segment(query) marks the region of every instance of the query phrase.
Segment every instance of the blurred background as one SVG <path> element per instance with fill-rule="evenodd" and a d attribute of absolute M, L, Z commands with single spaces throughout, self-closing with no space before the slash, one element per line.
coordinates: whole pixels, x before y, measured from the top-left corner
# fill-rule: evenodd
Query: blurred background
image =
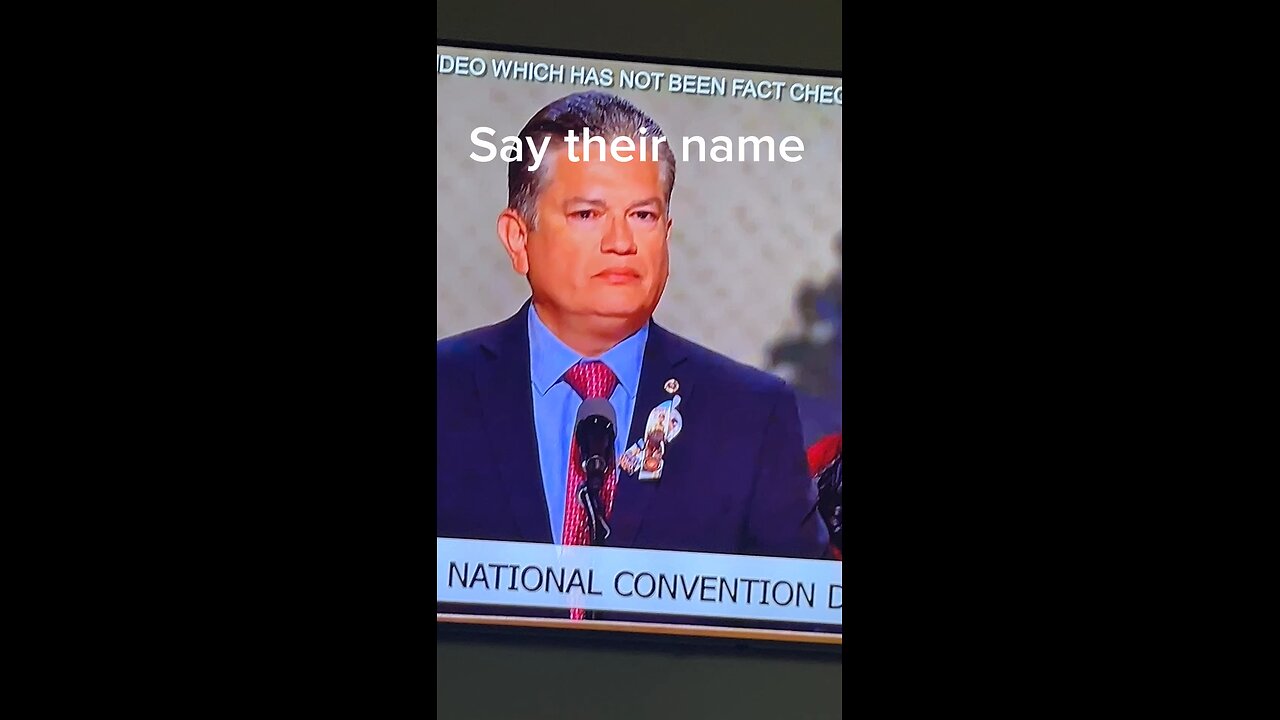
<path fill-rule="evenodd" d="M 506 205 L 506 163 L 472 161 L 471 130 L 484 125 L 497 131 L 488 141 L 500 146 L 502 136 L 517 134 L 528 118 L 554 99 L 585 89 L 601 89 L 631 100 L 661 125 L 677 153 L 677 179 L 672 201 L 671 277 L 654 319 L 671 331 L 739 361 L 774 373 L 790 381 L 797 391 L 807 444 L 840 428 L 842 152 L 842 108 L 838 106 L 692 95 L 617 89 L 619 69 L 702 74 L 735 78 L 841 85 L 840 79 L 441 47 L 437 53 L 484 58 L 490 69 L 482 78 L 437 74 L 437 340 L 510 317 L 528 297 L 527 282 L 513 271 L 496 235 L 496 216 Z M 683 161 L 679 138 L 690 136 L 744 136 L 799 137 L 804 143 L 803 159 L 797 163 Z M 572 65 L 614 70 L 615 87 L 601 88 L 494 78 L 493 59 L 565 64 L 565 80 Z"/>

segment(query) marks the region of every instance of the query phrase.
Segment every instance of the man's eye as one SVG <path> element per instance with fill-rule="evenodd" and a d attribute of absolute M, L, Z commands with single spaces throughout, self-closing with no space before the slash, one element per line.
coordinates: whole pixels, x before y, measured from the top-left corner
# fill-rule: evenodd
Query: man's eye
<path fill-rule="evenodd" d="M 642 220 L 648 221 L 656 218 L 656 214 L 650 211 L 639 211 L 635 213 L 635 216 Z"/>
<path fill-rule="evenodd" d="M 571 213 L 571 217 L 576 219 L 587 220 L 591 219 L 595 215 L 595 211 L 591 210 L 582 210 Z"/>

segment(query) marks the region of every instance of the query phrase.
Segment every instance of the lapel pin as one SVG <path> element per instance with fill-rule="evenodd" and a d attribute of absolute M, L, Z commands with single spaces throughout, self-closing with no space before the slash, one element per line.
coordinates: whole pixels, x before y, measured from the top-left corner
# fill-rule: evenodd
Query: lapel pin
<path fill-rule="evenodd" d="M 677 380 L 673 378 L 666 380 L 664 386 L 664 390 L 669 394 L 673 394 L 677 392 L 679 388 L 679 384 Z"/>

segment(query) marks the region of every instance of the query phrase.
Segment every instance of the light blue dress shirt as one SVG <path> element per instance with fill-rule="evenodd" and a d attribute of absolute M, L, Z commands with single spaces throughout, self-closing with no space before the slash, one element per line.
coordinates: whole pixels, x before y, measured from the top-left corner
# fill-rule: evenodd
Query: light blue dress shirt
<path fill-rule="evenodd" d="M 598 358 L 584 358 L 559 340 L 542 322 L 531 304 L 528 313 L 528 325 L 534 414 L 541 470 L 554 544 L 561 544 L 564 516 L 569 456 L 576 415 L 582 400 L 562 376 L 580 361 L 598 359 L 607 365 L 619 381 L 609 400 L 616 414 L 617 428 L 616 450 L 619 458 L 626 449 L 648 334 L 648 324 Z"/>

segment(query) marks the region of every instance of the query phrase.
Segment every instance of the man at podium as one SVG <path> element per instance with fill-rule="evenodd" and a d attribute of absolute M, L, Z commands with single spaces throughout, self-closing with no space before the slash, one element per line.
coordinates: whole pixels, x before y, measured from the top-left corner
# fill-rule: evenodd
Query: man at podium
<path fill-rule="evenodd" d="M 519 133 L 525 146 L 547 147 L 539 164 L 530 152 L 508 165 L 508 204 L 497 219 L 497 233 L 515 271 L 528 279 L 532 297 L 507 320 L 437 342 L 437 529 L 445 537 L 811 558 L 825 557 L 829 531 L 817 511 L 817 491 L 807 467 L 795 395 L 781 379 L 724 357 L 665 330 L 651 320 L 669 278 L 670 204 L 675 181 L 676 161 L 656 122 L 628 101 L 602 92 L 583 92 L 558 99 L 534 115 Z M 603 145 L 621 137 L 659 149 L 656 157 L 633 152 L 628 161 L 569 140 L 582 138 L 585 130 Z"/>

